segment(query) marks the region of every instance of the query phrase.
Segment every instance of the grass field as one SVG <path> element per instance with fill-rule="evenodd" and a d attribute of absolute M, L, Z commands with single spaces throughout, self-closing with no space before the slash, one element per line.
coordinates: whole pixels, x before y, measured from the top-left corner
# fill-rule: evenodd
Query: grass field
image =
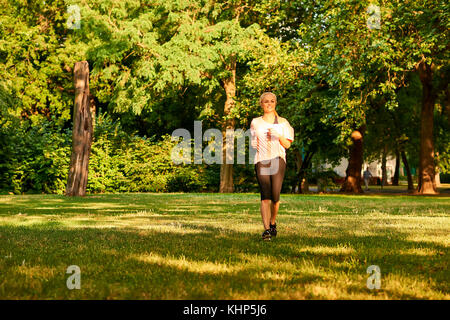
<path fill-rule="evenodd" d="M 83 198 L 70 198 L 54 195 L 0 195 L 0 299 L 450 299 L 449 253 L 450 233 L 450 197 L 420 197 L 396 195 L 282 195 L 278 223 L 278 237 L 271 242 L 260 241 L 262 226 L 259 210 L 259 194 L 122 194 L 118 195 L 94 195 Z M 81 271 L 81 289 L 68 290 L 66 269 L 71 265 L 78 265 Z M 381 289 L 367 289 L 367 267 L 378 264 L 381 272 Z"/>

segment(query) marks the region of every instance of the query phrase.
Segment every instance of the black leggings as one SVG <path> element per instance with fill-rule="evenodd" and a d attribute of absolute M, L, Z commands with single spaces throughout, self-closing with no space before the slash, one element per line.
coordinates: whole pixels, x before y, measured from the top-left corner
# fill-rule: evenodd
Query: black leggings
<path fill-rule="evenodd" d="M 265 160 L 255 163 L 255 169 L 256 175 L 258 182 L 260 188 L 261 200 L 265 200 L 270 199 L 274 202 L 278 202 L 280 199 L 280 194 L 285 173 L 286 168 L 286 164 L 283 158 L 279 157 L 269 160 Z"/>

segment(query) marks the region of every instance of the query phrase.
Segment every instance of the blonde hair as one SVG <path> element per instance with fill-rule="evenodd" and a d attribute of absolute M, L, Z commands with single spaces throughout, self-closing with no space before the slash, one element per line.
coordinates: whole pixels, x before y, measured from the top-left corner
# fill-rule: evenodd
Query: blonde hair
<path fill-rule="evenodd" d="M 275 99 L 275 103 L 277 102 L 277 98 L 275 94 L 271 92 L 264 92 L 260 97 L 260 105 L 261 105 L 263 100 L 266 95 L 272 95 Z M 275 109 L 274 108 L 274 112 L 277 117 L 279 117 L 279 116 Z"/>

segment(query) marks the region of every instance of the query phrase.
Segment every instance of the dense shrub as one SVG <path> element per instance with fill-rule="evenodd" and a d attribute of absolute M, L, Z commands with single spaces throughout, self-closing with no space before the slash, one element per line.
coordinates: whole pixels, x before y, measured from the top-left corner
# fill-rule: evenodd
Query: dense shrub
<path fill-rule="evenodd" d="M 27 192 L 63 193 L 65 188 L 70 157 L 70 131 L 63 131 L 61 134 L 61 128 L 54 127 L 50 122 L 45 121 L 37 125 L 33 126 L 26 122 L 19 123 L 15 126 L 4 127 L 0 128 L 0 189 L 2 189 L 17 194 Z"/>
<path fill-rule="evenodd" d="M 206 179 L 200 165 L 175 165 L 171 158 L 171 150 L 176 145 L 176 141 L 171 141 L 171 135 L 164 135 L 161 140 L 155 141 L 151 138 L 144 138 L 133 135 L 129 135 L 122 130 L 119 122 L 113 122 L 108 116 L 98 117 L 90 160 L 88 188 L 88 192 L 178 192 L 201 191 L 205 189 Z"/>
<path fill-rule="evenodd" d="M 259 192 L 259 188 L 256 176 L 255 168 L 254 164 L 249 164 L 247 165 L 242 164 L 234 166 L 234 182 L 235 192 Z M 220 178 L 219 180 L 218 184 L 220 182 Z M 220 167 L 219 170 L 220 173 Z"/>
<path fill-rule="evenodd" d="M 166 135 L 156 142 L 154 138 L 145 138 L 127 134 L 122 128 L 118 121 L 114 121 L 107 115 L 102 115 L 97 118 L 89 165 L 89 172 L 87 188 L 87 193 L 118 192 L 177 192 L 206 191 L 217 183 L 214 170 L 207 169 L 205 165 L 175 165 L 171 159 L 171 151 L 177 142 L 171 140 L 171 135 Z M 72 134 L 71 129 L 63 130 L 47 120 L 38 125 L 31 125 L 26 121 L 13 126 L 0 126 L 0 191 L 17 193 L 52 193 L 63 194 L 65 190 L 70 162 Z"/>
<path fill-rule="evenodd" d="M 331 169 L 327 169 L 329 170 L 317 171 L 318 170 L 308 173 L 307 177 L 309 182 L 310 183 L 319 185 L 318 186 L 318 191 L 325 191 L 330 190 L 339 189 L 340 185 L 335 181 L 339 181 L 340 177 L 336 172 Z"/>

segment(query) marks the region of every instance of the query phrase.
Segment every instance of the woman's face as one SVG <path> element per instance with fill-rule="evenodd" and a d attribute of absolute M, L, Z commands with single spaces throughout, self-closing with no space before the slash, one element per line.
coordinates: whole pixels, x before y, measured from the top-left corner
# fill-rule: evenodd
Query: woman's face
<path fill-rule="evenodd" d="M 261 103 L 261 107 L 263 108 L 265 114 L 266 113 L 270 113 L 274 111 L 276 106 L 276 100 L 274 96 L 272 95 L 265 95 Z"/>

